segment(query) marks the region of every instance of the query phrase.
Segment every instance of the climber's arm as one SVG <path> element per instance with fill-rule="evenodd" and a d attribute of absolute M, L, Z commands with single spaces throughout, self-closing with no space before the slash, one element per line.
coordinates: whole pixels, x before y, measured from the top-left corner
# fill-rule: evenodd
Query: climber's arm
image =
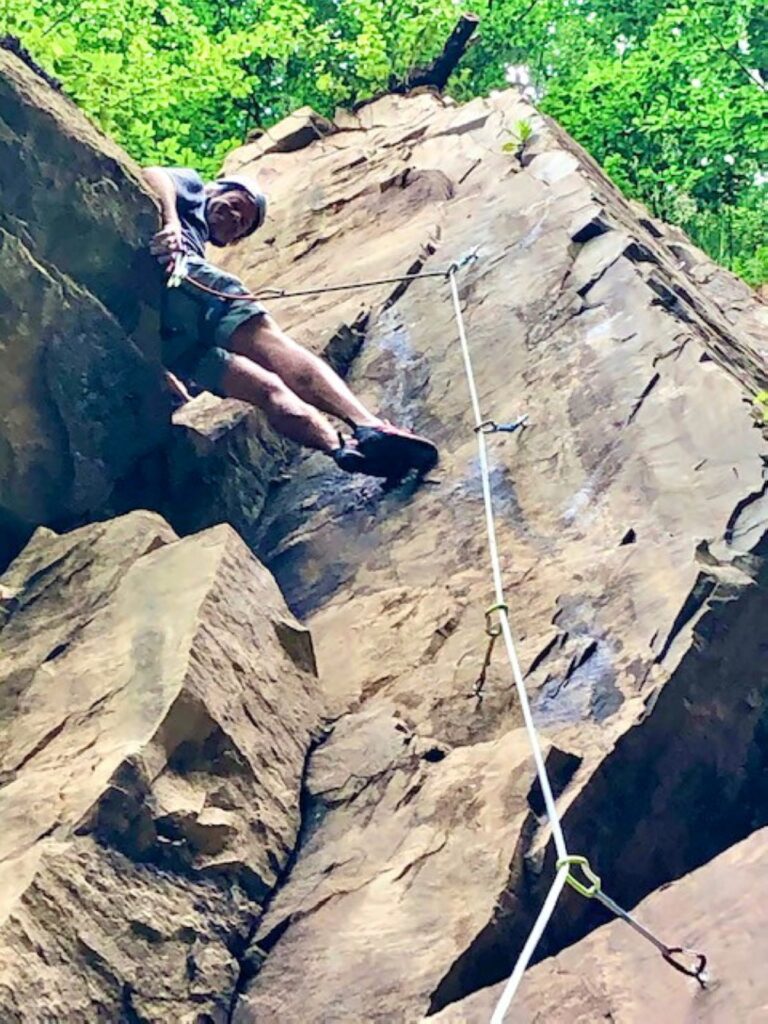
<path fill-rule="evenodd" d="M 181 225 L 176 208 L 176 191 L 172 178 L 164 169 L 158 167 L 144 168 L 144 177 L 152 190 L 160 201 L 163 227 L 154 237 L 150 247 L 152 254 L 161 257 L 166 257 L 182 249 Z"/>
<path fill-rule="evenodd" d="M 144 177 L 152 190 L 160 201 L 163 221 L 164 225 L 179 220 L 176 208 L 176 189 L 172 178 L 163 168 L 157 167 L 144 168 Z"/>

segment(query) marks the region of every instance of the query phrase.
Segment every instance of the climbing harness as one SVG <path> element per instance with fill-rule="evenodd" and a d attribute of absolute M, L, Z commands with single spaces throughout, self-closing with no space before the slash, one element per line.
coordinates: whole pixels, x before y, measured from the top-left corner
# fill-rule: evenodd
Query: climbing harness
<path fill-rule="evenodd" d="M 528 417 L 524 415 L 511 423 L 501 424 L 482 415 L 456 278 L 457 272 L 478 259 L 476 247 L 443 270 L 416 272 L 401 276 L 290 291 L 267 289 L 256 294 L 219 292 L 195 280 L 190 273 L 185 254 L 175 254 L 167 287 L 178 287 L 184 280 L 205 293 L 230 301 L 299 297 L 364 288 L 382 284 L 407 282 L 440 277 L 449 283 L 474 420 L 474 430 L 477 440 L 487 536 L 495 602 L 485 613 L 488 648 L 472 695 L 481 700 L 495 644 L 499 637 L 503 638 L 529 741 L 557 856 L 556 873 L 548 893 L 495 1008 L 490 1024 L 502 1024 L 526 969 L 551 918 L 566 883 L 584 898 L 595 899 L 653 944 L 670 966 L 697 981 L 704 989 L 707 984 L 707 959 L 705 954 L 678 946 L 669 947 L 602 891 L 601 880 L 592 870 L 586 857 L 568 852 L 530 705 L 509 619 L 509 607 L 505 599 L 493 506 L 487 440 L 489 435 L 501 432 L 512 433 L 527 426 Z M 579 867 L 587 881 L 587 885 L 573 873 Z M 499 613 L 495 624 L 493 614 Z"/>

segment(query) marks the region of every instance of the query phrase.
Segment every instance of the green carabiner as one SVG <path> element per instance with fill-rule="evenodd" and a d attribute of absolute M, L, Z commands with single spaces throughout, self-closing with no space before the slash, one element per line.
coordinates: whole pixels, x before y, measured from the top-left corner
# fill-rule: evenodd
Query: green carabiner
<path fill-rule="evenodd" d="M 578 855 L 569 855 L 558 859 L 555 867 L 558 871 L 563 867 L 569 867 L 567 879 L 568 884 L 581 895 L 590 899 L 596 896 L 601 889 L 601 879 L 591 868 L 586 857 Z M 591 885 L 586 885 L 573 875 L 572 867 L 580 867 Z"/>
<path fill-rule="evenodd" d="M 496 637 L 500 635 L 502 631 L 501 625 L 492 623 L 492 616 L 494 612 L 509 612 L 509 606 L 504 602 L 500 602 L 490 606 L 485 612 L 485 618 L 486 624 L 485 628 L 486 634 L 490 637 Z"/>

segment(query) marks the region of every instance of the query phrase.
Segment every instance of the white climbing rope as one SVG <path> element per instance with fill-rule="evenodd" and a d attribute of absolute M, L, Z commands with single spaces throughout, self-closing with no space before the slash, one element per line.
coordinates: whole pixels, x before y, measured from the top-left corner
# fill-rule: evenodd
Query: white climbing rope
<path fill-rule="evenodd" d="M 502 1024 L 535 950 L 553 914 L 564 885 L 568 882 L 574 890 L 587 899 L 596 899 L 655 946 L 669 966 L 697 981 L 703 989 L 707 984 L 707 959 L 704 954 L 681 946 L 667 946 L 601 890 L 601 879 L 593 872 L 586 857 L 568 853 L 531 709 L 509 620 L 509 609 L 505 600 L 495 524 L 486 437 L 486 433 L 514 429 L 523 424 L 525 417 L 510 425 L 501 426 L 482 416 L 456 280 L 456 272 L 462 264 L 453 264 L 447 271 L 472 407 L 477 438 L 489 551 L 496 602 L 486 613 L 486 630 L 492 640 L 497 633 L 489 625 L 489 616 L 497 610 L 499 614 L 500 632 L 503 636 L 542 792 L 557 855 L 556 874 L 545 900 L 495 1008 L 490 1024 Z M 571 870 L 580 867 L 587 882 L 579 880 Z"/>
<path fill-rule="evenodd" d="M 486 437 L 482 427 L 486 421 L 482 415 L 456 280 L 456 268 L 451 268 L 448 274 L 477 437 L 489 552 L 500 624 L 541 788 L 558 859 L 567 858 L 568 853 L 535 725 L 511 628 L 505 599 L 494 516 Z M 567 864 L 559 868 L 549 893 L 504 990 L 491 1020 L 491 1024 L 501 1024 L 516 992 L 523 974 L 554 911 L 558 899 L 570 871 Z"/>
<path fill-rule="evenodd" d="M 569 871 L 567 866 L 563 866 L 558 871 L 537 919 L 519 956 L 516 965 L 503 990 L 492 1016 L 490 1024 L 502 1024 L 533 954 L 554 911 L 561 892 L 567 881 Z"/>

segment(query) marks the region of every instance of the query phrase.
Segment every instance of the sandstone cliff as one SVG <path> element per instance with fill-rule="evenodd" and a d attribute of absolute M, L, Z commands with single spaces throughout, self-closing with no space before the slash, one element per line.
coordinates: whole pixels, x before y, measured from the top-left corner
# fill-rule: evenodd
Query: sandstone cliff
<path fill-rule="evenodd" d="M 0 564 L 4 564 L 37 524 L 70 526 L 95 515 L 138 458 L 160 442 L 166 429 L 169 407 L 160 387 L 158 321 L 159 279 L 145 245 L 157 221 L 153 203 L 139 185 L 138 169 L 69 102 L 8 51 L 0 49 L 0 238 L 3 372 L 0 377 Z"/>
<path fill-rule="evenodd" d="M 108 523 L 91 525 L 62 537 L 38 532 L 3 581 L 17 593 L 2 630 L 0 812 L 0 1018 L 4 1021 L 194 1021 L 227 1019 L 250 929 L 293 849 L 299 825 L 299 795 L 305 755 L 319 716 L 311 641 L 285 608 L 273 580 L 226 525 L 180 541 L 158 516 L 138 512 Z"/>
<path fill-rule="evenodd" d="M 470 696 L 485 654 L 484 611 L 491 598 L 475 440 L 448 291 L 440 280 L 273 301 L 270 309 L 299 339 L 344 367 L 357 391 L 389 416 L 433 435 L 443 454 L 435 479 L 414 492 L 341 476 L 322 456 L 307 457 L 274 440 L 257 413 L 203 396 L 179 413 L 154 474 L 134 476 L 134 505 L 154 504 L 187 539 L 180 540 L 159 517 L 137 513 L 59 537 L 40 531 L 5 576 L 6 620 L 2 630 L 5 830 L 0 1017 L 16 1021 L 364 1022 L 485 1021 L 525 939 L 554 873 L 554 853 L 519 708 L 500 648 L 495 651 L 482 702 Z M 511 1019 L 643 1020 L 644 997 L 681 1020 L 757 1020 L 766 995 L 741 965 L 764 960 L 767 940 L 749 893 L 765 856 L 767 729 L 764 623 L 768 612 L 766 434 L 750 398 L 766 381 L 768 307 L 679 236 L 621 197 L 583 151 L 511 92 L 460 107 L 429 94 L 383 99 L 330 123 L 303 112 L 230 157 L 228 170 L 256 170 L 272 194 L 269 225 L 223 261 L 252 287 L 296 289 L 431 270 L 476 252 L 458 279 L 485 415 L 501 423 L 528 414 L 525 432 L 492 436 L 492 483 L 511 615 L 568 842 L 601 872 L 607 891 L 673 941 L 704 947 L 722 986 L 706 993 L 672 972 L 620 922 L 582 938 L 607 918 L 575 895 L 564 896 L 538 954 Z M 310 626 L 318 659 L 264 572 L 222 520 L 229 521 L 274 574 L 291 608 Z M 516 153 L 502 150 L 522 119 L 535 133 Z M 307 760 L 321 717 L 330 724 Z"/>
<path fill-rule="evenodd" d="M 492 440 L 494 498 L 515 627 L 570 846 L 588 854 L 613 896 L 628 905 L 714 856 L 767 820 L 763 791 L 766 673 L 761 645 L 766 613 L 766 438 L 748 398 L 765 380 L 767 308 L 678 236 L 624 201 L 579 148 L 511 93 L 458 108 L 427 95 L 379 101 L 300 152 L 271 152 L 268 139 L 232 154 L 230 168 L 255 168 L 271 185 L 277 217 L 266 240 L 232 256 L 227 264 L 256 286 L 362 279 L 449 263 L 476 248 L 478 261 L 461 272 L 460 288 L 485 414 L 501 423 L 527 412 L 533 425 L 522 434 Z M 234 1020 L 416 1020 L 500 978 L 510 969 L 553 876 L 554 857 L 508 671 L 498 650 L 480 706 L 468 697 L 484 656 L 483 610 L 491 601 L 474 437 L 447 289 L 427 281 L 403 289 L 275 302 L 274 311 L 306 342 L 319 348 L 354 330 L 365 339 L 351 372 L 355 387 L 389 415 L 436 435 L 444 454 L 437 484 L 408 497 L 337 481 L 318 458 L 307 459 L 274 493 L 255 540 L 293 606 L 309 617 L 324 685 L 340 723 L 310 763 L 307 786 L 316 825 L 256 935 L 268 959 L 245 993 Z M 582 899 L 566 896 L 539 952 L 557 951 L 604 918 Z M 501 149 L 520 119 L 535 126 L 534 138 L 515 157 Z M 681 941 L 707 942 L 676 917 L 662 922 Z M 696 995 L 675 975 L 664 982 Z"/>

